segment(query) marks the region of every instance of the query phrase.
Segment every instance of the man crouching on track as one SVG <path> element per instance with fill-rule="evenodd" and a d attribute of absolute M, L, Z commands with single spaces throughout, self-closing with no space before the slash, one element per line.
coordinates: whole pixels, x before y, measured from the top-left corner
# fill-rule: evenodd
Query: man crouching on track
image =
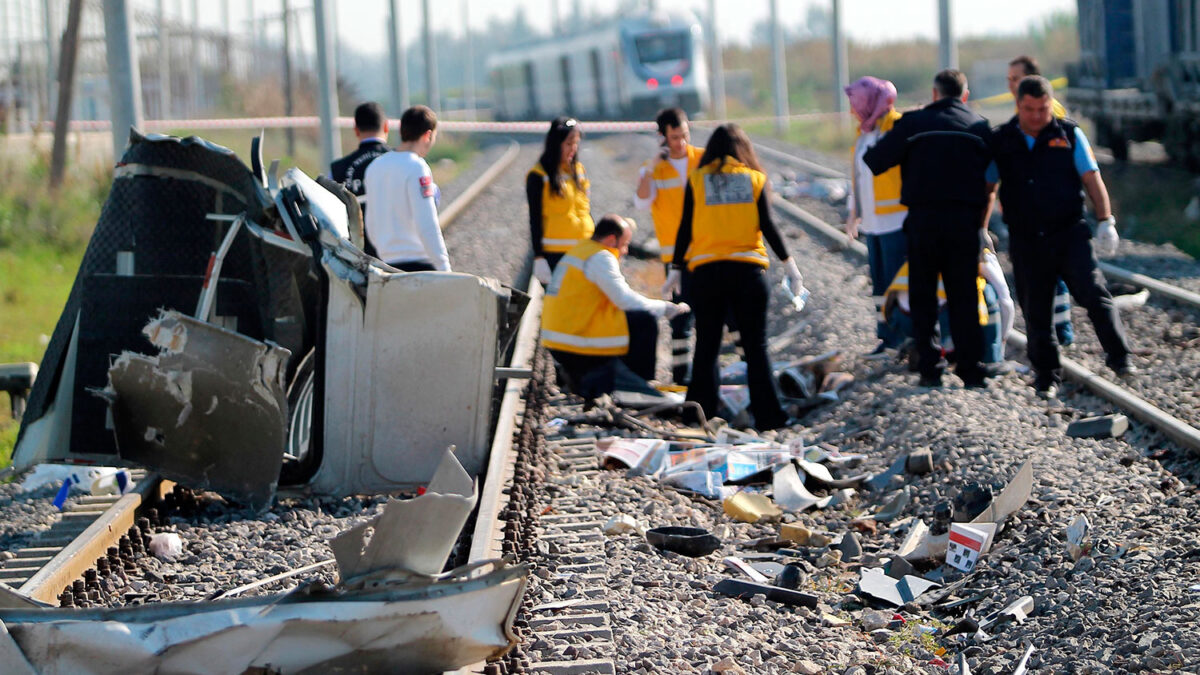
<path fill-rule="evenodd" d="M 634 229 L 630 222 L 615 214 L 608 214 L 597 222 L 592 237 L 577 244 L 565 253 L 556 267 L 546 293 L 542 317 L 542 341 L 566 376 L 568 389 L 588 400 L 618 389 L 653 393 L 646 381 L 654 378 L 658 317 L 672 318 L 689 311 L 688 305 L 646 298 L 631 289 L 620 271 L 619 258 L 627 253 Z"/>
<path fill-rule="evenodd" d="M 1050 83 L 1042 76 L 1027 76 L 1020 81 L 1017 92 L 1018 112 L 1009 122 L 994 129 L 991 140 L 995 162 L 988 172 L 989 190 L 1000 184 L 1000 199 L 1010 230 L 1010 250 L 1018 301 L 1025 315 L 1028 338 L 1028 354 L 1035 373 L 1034 387 L 1042 398 L 1053 398 L 1061 381 L 1061 364 L 1053 333 L 1055 282 L 1061 276 L 1077 302 L 1086 309 L 1107 356 L 1106 363 L 1120 377 L 1134 372 L 1122 323 L 1099 267 L 1090 229 L 1084 218 L 1084 191 L 1091 198 L 1098 222 L 1095 248 L 1108 256 L 1116 252 L 1118 240 L 1108 195 L 1086 137 L 1073 121 L 1055 118 L 1052 111 L 1053 92 Z"/>

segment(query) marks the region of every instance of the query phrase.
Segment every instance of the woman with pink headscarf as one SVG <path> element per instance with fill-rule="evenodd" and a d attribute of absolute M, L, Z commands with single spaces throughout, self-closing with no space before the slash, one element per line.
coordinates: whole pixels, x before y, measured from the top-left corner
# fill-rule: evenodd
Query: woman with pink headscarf
<path fill-rule="evenodd" d="M 876 177 L 863 161 L 864 154 L 888 132 L 901 115 L 894 107 L 898 91 L 891 82 L 867 76 L 845 88 L 853 115 L 859 123 L 857 140 L 853 149 L 850 212 L 844 229 L 849 237 L 856 238 L 860 232 L 865 235 L 877 324 L 876 332 L 881 342 L 869 356 L 884 356 L 885 349 L 898 347 L 903 337 L 894 334 L 883 320 L 881 313 L 885 292 L 906 259 L 906 242 L 902 227 L 908 210 L 900 203 L 901 189 L 900 166 L 895 167 Z"/>

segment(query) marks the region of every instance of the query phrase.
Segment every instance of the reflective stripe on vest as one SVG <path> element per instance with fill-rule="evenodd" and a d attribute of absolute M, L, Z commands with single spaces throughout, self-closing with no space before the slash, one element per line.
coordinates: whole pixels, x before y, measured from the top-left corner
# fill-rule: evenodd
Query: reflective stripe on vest
<path fill-rule="evenodd" d="M 651 167 L 651 177 L 656 190 L 654 200 L 651 204 L 651 214 L 655 229 L 655 234 L 661 248 L 660 257 L 665 264 L 673 261 L 674 245 L 681 220 L 687 176 L 680 176 L 671 162 L 662 158 Z M 703 149 L 687 145 L 687 168 L 688 174 L 695 170 L 703 153 Z"/>
<path fill-rule="evenodd" d="M 549 349 L 586 355 L 622 355 L 628 352 L 629 332 L 625 313 L 610 300 L 599 287 L 586 277 L 583 270 L 585 264 L 592 256 L 605 254 L 618 255 L 615 251 L 589 239 L 571 248 L 559 262 L 545 296 L 542 318 L 542 342 Z"/>
<path fill-rule="evenodd" d="M 688 266 L 691 271 L 700 265 L 723 260 L 746 262 L 766 267 L 769 263 L 759 224 L 757 203 L 766 184 L 766 176 L 761 172 L 753 170 L 731 157 L 725 157 L 718 172 L 716 162 L 697 169 L 688 178 L 693 195 L 692 240 L 688 254 Z"/>
<path fill-rule="evenodd" d="M 555 195 L 551 189 L 549 178 L 540 164 L 535 164 L 529 173 L 539 175 L 543 180 L 542 203 L 542 247 L 544 251 L 554 253 L 564 253 L 578 243 L 591 237 L 594 227 L 591 215 L 589 194 L 590 184 L 582 165 L 577 162 L 574 180 L 565 180 L 561 182 L 562 196 Z"/>

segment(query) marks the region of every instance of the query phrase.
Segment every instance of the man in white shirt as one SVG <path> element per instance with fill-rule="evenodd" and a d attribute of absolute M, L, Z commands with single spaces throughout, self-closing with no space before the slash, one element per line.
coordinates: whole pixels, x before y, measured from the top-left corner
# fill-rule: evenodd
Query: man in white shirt
<path fill-rule="evenodd" d="M 633 231 L 627 220 L 610 213 L 597 222 L 592 238 L 579 243 L 564 255 L 557 266 L 546 294 L 542 319 L 542 341 L 570 379 L 573 391 L 588 399 L 616 390 L 654 392 L 645 381 L 654 378 L 658 317 L 672 318 L 689 310 L 688 305 L 647 298 L 631 289 L 620 270 L 619 257 L 627 253 Z"/>
<path fill-rule="evenodd" d="M 424 159 L 436 140 L 437 117 L 427 106 L 415 106 L 403 112 L 400 125 L 401 142 L 396 149 L 377 158 L 368 167 L 362 183 L 366 192 L 371 195 L 371 208 L 364 214 L 367 235 L 376 247 L 378 258 L 404 271 L 452 271 L 437 214 L 438 190 L 429 167 Z"/>

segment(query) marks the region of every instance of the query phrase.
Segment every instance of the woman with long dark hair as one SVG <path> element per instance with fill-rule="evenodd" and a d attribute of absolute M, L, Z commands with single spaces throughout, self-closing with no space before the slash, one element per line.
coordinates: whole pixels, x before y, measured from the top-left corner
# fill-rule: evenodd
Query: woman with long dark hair
<path fill-rule="evenodd" d="M 527 175 L 526 186 L 534 261 L 534 274 L 543 285 L 548 285 L 554 268 L 565 252 L 579 242 L 590 238 L 595 228 L 590 212 L 590 185 L 583 166 L 578 160 L 581 132 L 575 118 L 557 117 L 551 122 L 542 155 Z"/>
<path fill-rule="evenodd" d="M 767 180 L 748 137 L 736 124 L 725 124 L 714 129 L 696 170 L 689 175 L 672 267 L 663 290 L 664 295 L 675 288 L 685 265 L 691 273 L 690 299 L 696 323 L 696 344 L 687 399 L 698 402 L 708 417 L 717 414 L 719 377 L 718 358 L 725 317 L 731 313 L 739 329 L 747 367 L 751 411 L 757 429 L 764 430 L 786 426 L 788 417 L 782 408 L 773 381 L 766 343 L 766 315 L 770 292 L 766 273 L 769 263 L 763 239 L 781 261 L 793 287 L 797 292 L 803 287 L 802 276 L 774 225 L 768 205 Z"/>

